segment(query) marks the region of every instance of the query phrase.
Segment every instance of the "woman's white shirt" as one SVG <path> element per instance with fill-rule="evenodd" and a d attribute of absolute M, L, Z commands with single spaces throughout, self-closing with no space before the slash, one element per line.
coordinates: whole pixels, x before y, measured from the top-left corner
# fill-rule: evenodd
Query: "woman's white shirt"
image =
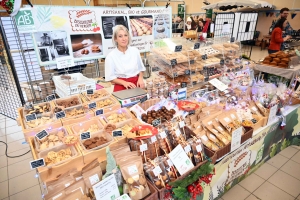
<path fill-rule="evenodd" d="M 107 56 L 105 60 L 105 81 L 109 81 L 113 80 L 117 78 L 128 78 L 133 77 L 137 75 L 142 71 L 145 71 L 145 68 L 140 56 L 140 53 L 138 49 L 134 47 L 128 47 L 128 48 L 124 53 L 120 51 L 116 48 L 110 52 Z"/>

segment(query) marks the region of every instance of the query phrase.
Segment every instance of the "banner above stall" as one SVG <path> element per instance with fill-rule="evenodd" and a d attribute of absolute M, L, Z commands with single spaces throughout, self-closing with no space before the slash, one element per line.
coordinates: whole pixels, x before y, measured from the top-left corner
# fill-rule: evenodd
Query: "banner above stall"
<path fill-rule="evenodd" d="M 112 41 L 113 27 L 117 25 L 123 25 L 127 27 L 132 37 L 131 46 L 137 47 L 142 52 L 147 52 L 151 49 L 154 39 L 170 38 L 172 29 L 171 28 L 172 23 L 171 19 L 172 7 L 156 7 L 138 8 L 140 7 L 124 8 L 94 7 L 76 7 L 54 6 L 35 6 L 32 8 L 24 8 L 20 10 L 16 17 L 17 26 L 20 33 L 32 33 L 35 49 L 38 55 L 40 65 L 46 65 L 57 64 L 58 66 L 65 67 L 71 66 L 74 61 L 79 61 L 103 58 L 113 49 L 115 48 Z M 62 59 L 65 66 L 61 66 Z"/>

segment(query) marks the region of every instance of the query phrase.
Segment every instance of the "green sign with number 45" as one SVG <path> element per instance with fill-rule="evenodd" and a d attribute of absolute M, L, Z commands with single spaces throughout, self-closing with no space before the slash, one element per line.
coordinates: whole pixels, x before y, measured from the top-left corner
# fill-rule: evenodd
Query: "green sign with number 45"
<path fill-rule="evenodd" d="M 17 27 L 19 31 L 19 33 L 29 33 L 35 31 L 35 26 L 31 10 L 30 8 L 23 8 L 22 10 L 21 8 L 15 18 L 16 20 Z"/>

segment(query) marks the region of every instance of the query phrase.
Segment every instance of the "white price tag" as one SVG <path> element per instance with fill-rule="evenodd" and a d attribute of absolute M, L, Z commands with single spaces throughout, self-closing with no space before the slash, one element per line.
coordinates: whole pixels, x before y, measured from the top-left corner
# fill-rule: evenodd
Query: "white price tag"
<path fill-rule="evenodd" d="M 232 121 L 227 117 L 223 119 L 228 123 Z"/>
<path fill-rule="evenodd" d="M 156 136 L 152 136 L 151 138 L 151 142 L 154 143 L 158 140 L 157 139 Z"/>
<path fill-rule="evenodd" d="M 56 58 L 57 68 L 58 69 L 67 68 L 71 67 L 75 65 L 74 62 L 73 58 L 70 56 L 67 57 L 66 56 L 59 58 L 60 57 Z"/>
<path fill-rule="evenodd" d="M 276 105 L 272 107 L 271 106 L 268 120 L 268 124 L 267 122 L 268 125 L 272 123 L 276 120 L 276 114 L 278 110 L 278 105 Z"/>
<path fill-rule="evenodd" d="M 162 132 L 160 132 L 160 137 L 163 139 L 167 137 L 166 132 L 164 131 Z"/>
<path fill-rule="evenodd" d="M 147 144 L 144 144 L 140 145 L 140 151 L 143 152 L 148 150 Z"/>
<path fill-rule="evenodd" d="M 211 125 L 212 123 L 212 121 L 210 121 L 209 120 L 208 125 Z"/>
<path fill-rule="evenodd" d="M 156 166 L 153 170 L 154 175 L 156 176 L 161 175 L 159 174 L 163 172 L 162 171 L 160 167 L 158 166 Z"/>
<path fill-rule="evenodd" d="M 222 133 L 224 130 L 221 126 L 218 126 L 218 131 L 219 129 Z"/>
<path fill-rule="evenodd" d="M 184 149 L 186 153 L 190 152 L 191 151 L 191 147 L 192 146 L 188 145 L 187 146 L 186 145 Z"/>
<path fill-rule="evenodd" d="M 218 89 L 218 90 L 223 91 L 229 88 L 228 87 L 228 86 L 223 83 L 217 79 L 215 78 L 209 81 L 209 83 L 210 83 Z"/>
<path fill-rule="evenodd" d="M 257 108 L 253 106 L 251 109 L 255 112 L 257 112 Z"/>
<path fill-rule="evenodd" d="M 217 134 L 219 132 L 215 129 L 212 129 L 212 132 Z"/>
<path fill-rule="evenodd" d="M 242 129 L 242 127 L 239 128 L 233 131 L 232 135 L 231 148 L 231 152 L 235 150 L 240 147 L 241 143 Z"/>
<path fill-rule="evenodd" d="M 208 141 L 208 140 L 207 136 L 203 135 L 202 137 L 201 135 L 201 139 L 205 140 L 203 141 Z"/>
<path fill-rule="evenodd" d="M 179 123 L 179 127 L 182 128 L 185 126 L 185 122 L 184 121 L 180 121 Z"/>
<path fill-rule="evenodd" d="M 168 158 L 167 162 L 170 167 L 174 165 L 173 164 L 171 160 L 169 159 Z"/>
<path fill-rule="evenodd" d="M 179 137 L 181 133 L 179 129 L 178 128 L 175 132 L 176 136 Z"/>
<path fill-rule="evenodd" d="M 214 135 L 210 134 L 209 137 L 215 140 L 216 140 L 216 137 Z"/>
<path fill-rule="evenodd" d="M 236 118 L 234 114 L 232 114 L 230 115 L 233 120 L 237 119 Z"/>
<path fill-rule="evenodd" d="M 201 152 L 202 150 L 202 146 L 201 145 L 197 145 L 196 148 L 197 152 Z"/>

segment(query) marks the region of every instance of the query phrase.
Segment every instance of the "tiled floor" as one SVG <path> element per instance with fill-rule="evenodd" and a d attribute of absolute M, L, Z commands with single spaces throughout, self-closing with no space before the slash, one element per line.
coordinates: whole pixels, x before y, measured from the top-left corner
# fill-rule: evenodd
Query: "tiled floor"
<path fill-rule="evenodd" d="M 290 146 L 267 162 L 251 175 L 234 187 L 224 195 L 222 196 L 221 200 L 255 200 L 259 199 L 264 200 L 300 200 L 300 148 L 296 146 Z M 42 199 L 42 194 L 44 190 L 39 178 L 36 177 L 36 170 L 30 170 L 29 163 L 32 159 L 31 152 L 19 158 L 7 158 L 5 155 L 5 145 L 0 142 L 0 200 L 38 200 Z M 29 146 L 25 142 L 23 135 L 15 121 L 0 115 L 0 141 L 8 142 L 8 152 L 9 156 L 14 156 L 22 154 L 29 150 Z"/>

